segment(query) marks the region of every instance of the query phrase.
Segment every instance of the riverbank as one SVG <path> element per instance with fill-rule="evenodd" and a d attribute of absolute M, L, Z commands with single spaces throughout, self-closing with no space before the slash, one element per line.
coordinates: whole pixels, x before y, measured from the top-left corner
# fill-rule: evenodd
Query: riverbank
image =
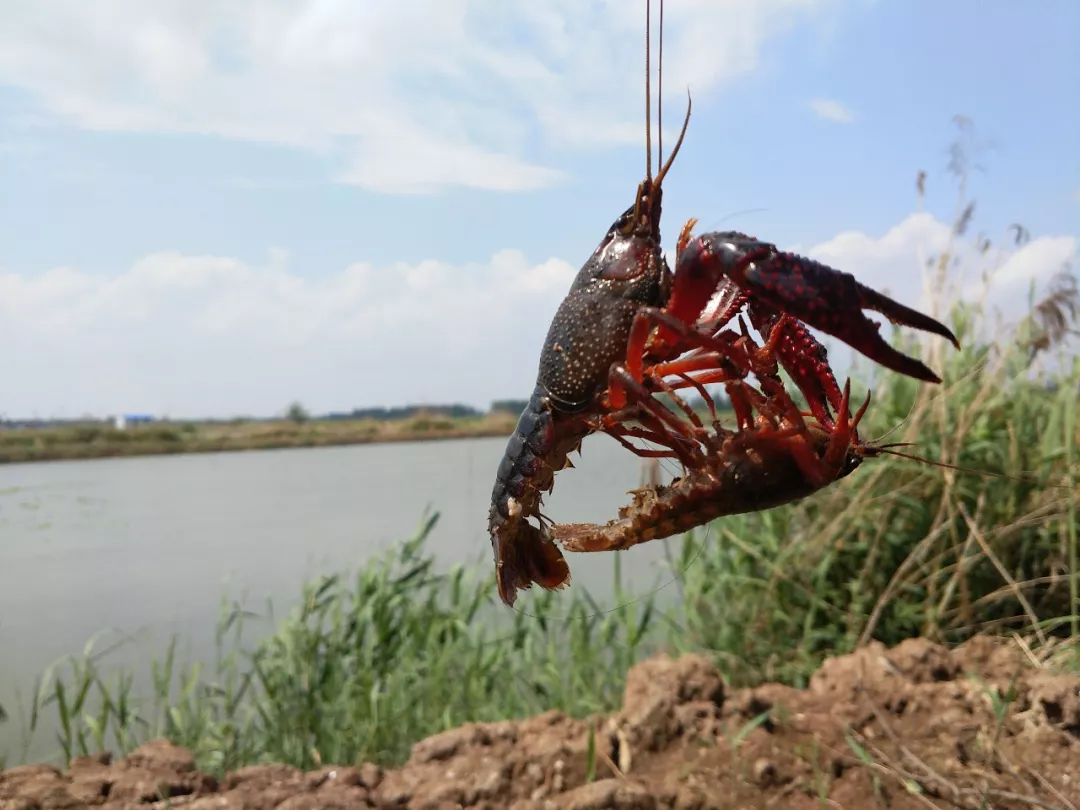
<path fill-rule="evenodd" d="M 849 655 L 826 660 L 805 690 L 770 684 L 738 690 L 725 686 L 722 672 L 703 655 L 654 656 L 631 667 L 617 710 L 576 719 L 556 710 L 526 719 L 464 724 L 416 742 L 402 767 L 386 767 L 370 760 L 324 759 L 305 768 L 270 761 L 208 772 L 188 750 L 160 738 L 115 761 L 102 752 L 76 759 L 63 769 L 36 764 L 0 772 L 0 806 L 32 810 L 75 806 L 173 808 L 306 808 L 323 807 L 426 808 L 455 807 L 555 810 L 765 807 L 926 808 L 1068 808 L 1080 805 L 1080 767 L 1076 756 L 1079 677 L 1051 672 L 1016 643 L 980 637 L 955 650 L 914 638 L 889 650 L 876 642 Z"/>
<path fill-rule="evenodd" d="M 420 415 L 400 420 L 360 419 L 356 420 L 250 421 L 200 423 L 192 422 L 161 422 L 119 429 L 97 425 L 0 431 L 0 464 L 187 453 L 202 453 L 362 444 L 508 436 L 516 424 L 516 416 L 506 413 L 493 413 L 478 417 L 451 417 Z"/>
<path fill-rule="evenodd" d="M 0 753 L 11 764 L 41 734 L 55 742 L 51 761 L 63 764 L 105 748 L 125 754 L 162 736 L 183 749 L 183 774 L 202 772 L 232 787 L 257 773 L 277 799 L 330 779 L 324 765 L 339 764 L 345 788 L 369 783 L 349 768 L 363 763 L 381 786 L 363 788 L 374 806 L 438 806 L 409 782 L 452 770 L 461 806 L 524 807 L 559 771 L 561 788 L 546 795 L 556 807 L 672 807 L 670 773 L 700 780 L 706 795 L 725 795 L 746 806 L 809 806 L 827 796 L 843 807 L 868 807 L 891 795 L 894 808 L 928 806 L 913 797 L 952 797 L 958 807 L 1070 807 L 1060 800 L 1080 779 L 1056 754 L 1075 756 L 1080 637 L 1080 539 L 1076 509 L 1080 466 L 1075 376 L 1059 376 L 1054 385 L 1019 379 L 1010 362 L 978 365 L 975 345 L 942 364 L 945 395 L 906 379 L 888 379 L 866 417 L 865 436 L 881 435 L 906 419 L 895 440 L 916 442 L 921 455 L 997 475 L 964 474 L 899 458 L 880 458 L 814 496 L 771 510 L 731 516 L 672 544 L 661 591 L 625 587 L 616 554 L 611 601 L 595 599 L 575 580 L 563 594 L 527 591 L 512 612 L 496 600 L 491 562 L 444 569 L 426 543 L 436 518 L 426 520 L 417 535 L 353 569 L 309 580 L 273 633 L 252 644 L 243 631 L 250 608 L 224 600 L 213 661 L 184 660 L 179 636 L 163 657 L 128 656 L 133 664 L 116 666 L 100 642 L 51 667 L 26 690 L 31 705 L 7 706 L 22 743 Z M 662 673 L 639 669 L 658 654 L 704 656 L 722 677 L 700 670 L 691 681 L 633 705 L 634 683 L 659 684 Z M 146 774 L 145 753 L 117 765 L 118 779 L 103 775 L 97 796 L 119 802 Z M 922 638 L 966 647 L 988 634 L 1003 636 L 1006 653 L 987 652 L 988 669 L 969 658 L 957 672 L 952 654 Z M 605 755 L 652 798 L 635 793 L 624 801 L 590 795 L 589 777 L 614 790 Z M 724 702 L 712 709 L 688 695 L 710 680 L 723 680 Z M 71 794 L 60 772 L 17 770 L 21 792 L 30 773 Z M 878 677 L 881 700 L 868 701 L 854 675 Z M 879 642 L 915 652 L 889 656 L 882 674 Z M 538 781 L 522 793 L 529 762 L 541 764 Z M 639 737 L 619 719 L 648 724 Z M 525 742 L 543 738 L 554 748 L 532 749 Z M 956 425 L 975 425 L 958 445 Z M 494 771 L 490 800 L 478 794 Z M 278 777 L 267 781 L 266 763 L 276 763 Z M 681 806 L 706 806 L 687 794 Z"/>
<path fill-rule="evenodd" d="M 496 437 L 509 437 L 517 422 L 518 414 L 496 411 L 478 416 L 457 417 L 420 413 L 404 419 L 324 419 L 212 422 L 156 422 L 129 426 L 123 429 L 101 424 L 86 424 L 47 428 L 0 429 L 0 464 L 160 455 L 339 446 L 362 444 Z M 698 409 L 699 416 L 704 420 L 711 418 L 707 411 Z M 722 418 L 731 412 L 717 409 Z"/>

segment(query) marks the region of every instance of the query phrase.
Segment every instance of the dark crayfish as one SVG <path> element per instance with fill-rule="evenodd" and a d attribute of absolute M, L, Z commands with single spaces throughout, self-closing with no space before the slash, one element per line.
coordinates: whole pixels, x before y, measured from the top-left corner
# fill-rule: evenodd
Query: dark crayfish
<path fill-rule="evenodd" d="M 626 547 L 675 526 L 675 532 L 722 514 L 763 509 L 801 498 L 849 473 L 861 458 L 856 427 L 821 344 L 809 333 L 808 325 L 839 338 L 886 367 L 921 380 L 940 381 L 930 368 L 890 347 L 862 310 L 874 309 L 895 322 L 939 334 L 958 344 L 944 325 L 860 284 L 854 277 L 736 232 L 714 232 L 692 238 L 693 219 L 681 231 L 674 274 L 666 265 L 660 243 L 661 185 L 684 138 L 689 110 L 677 146 L 654 180 L 648 168 L 633 205 L 617 219 L 577 276 L 553 320 L 542 351 L 536 388 L 509 442 L 493 489 L 489 520 L 500 598 L 512 605 L 517 591 L 535 583 L 552 590 L 569 581 L 569 567 L 552 538 L 564 541 L 569 551 Z M 638 496 L 632 511 L 633 530 L 565 526 L 548 529 L 539 511 L 542 495 L 586 436 L 599 430 L 616 437 L 638 455 L 678 457 L 688 472 L 683 489 Z M 739 435 L 708 431 L 692 421 L 690 429 L 652 395 L 657 392 L 727 382 L 739 421 Z M 808 429 L 784 388 L 777 369 L 783 367 L 806 398 L 816 423 Z M 762 346 L 728 327 L 743 308 L 751 324 L 766 337 Z M 647 451 L 629 443 L 630 436 L 650 440 L 664 449 Z M 760 395 L 744 381 L 751 373 L 761 382 Z"/>
<path fill-rule="evenodd" d="M 643 307 L 664 305 L 669 296 L 672 275 L 660 248 L 659 226 L 663 179 L 677 154 L 679 143 L 654 179 L 649 172 L 638 188 L 635 203 L 613 223 L 589 259 L 583 265 L 553 319 L 541 353 L 537 383 L 511 437 L 496 476 L 488 522 L 494 552 L 499 595 L 506 604 L 513 605 L 517 590 L 527 588 L 534 582 L 553 590 L 567 583 L 571 574 L 561 551 L 553 544 L 543 523 L 539 527 L 529 522 L 529 518 L 543 519 L 539 512 L 543 491 L 551 492 L 555 473 L 570 464 L 568 457 L 594 429 L 591 421 L 602 410 L 610 367 L 624 358 L 634 319 Z"/>

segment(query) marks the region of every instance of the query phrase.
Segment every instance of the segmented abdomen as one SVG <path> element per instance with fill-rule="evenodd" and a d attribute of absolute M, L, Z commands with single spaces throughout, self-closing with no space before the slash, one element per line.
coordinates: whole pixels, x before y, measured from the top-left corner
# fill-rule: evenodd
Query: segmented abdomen
<path fill-rule="evenodd" d="M 620 508 L 620 518 L 604 524 L 559 524 L 551 528 L 552 537 L 570 552 L 621 550 L 646 542 L 676 535 L 720 517 L 765 510 L 801 499 L 819 489 L 804 476 L 795 460 L 786 455 L 742 456 L 720 462 L 711 469 L 695 471 L 670 485 L 636 491 L 633 504 Z M 853 448 L 836 481 L 844 477 L 858 466 L 859 459 Z M 824 445 L 823 435 L 814 434 L 816 439 Z"/>
<path fill-rule="evenodd" d="M 566 466 L 568 455 L 589 432 L 582 417 L 564 414 L 552 408 L 551 401 L 543 385 L 537 384 L 526 408 L 521 415 L 498 468 L 489 511 L 489 529 L 496 566 L 496 577 L 500 598 L 509 605 L 514 604 L 517 590 L 529 588 L 534 582 L 548 589 L 560 588 L 570 579 L 569 569 L 560 551 L 545 533 L 527 520 L 538 515 L 542 493 L 551 490 L 555 472 Z"/>
<path fill-rule="evenodd" d="M 553 447 L 554 429 L 552 410 L 544 388 L 538 384 L 534 389 L 527 406 L 520 416 L 514 431 L 508 441 L 506 449 L 497 471 L 492 494 L 492 514 L 490 524 L 494 526 L 495 512 L 505 520 L 510 518 L 509 497 L 522 501 L 530 490 L 535 490 L 535 480 L 544 470 L 546 457 Z"/>

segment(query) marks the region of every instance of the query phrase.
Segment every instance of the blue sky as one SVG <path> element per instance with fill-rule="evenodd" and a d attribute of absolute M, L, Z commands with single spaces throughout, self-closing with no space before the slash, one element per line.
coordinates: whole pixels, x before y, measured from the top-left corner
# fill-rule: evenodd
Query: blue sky
<path fill-rule="evenodd" d="M 123 0 L 102 4 L 55 0 L 8 0 L 0 12 L 0 335 L 8 349 L 0 363 L 5 392 L 0 411 L 14 417 L 145 411 L 176 416 L 270 414 L 298 398 L 315 410 L 454 399 L 485 407 L 494 398 L 528 396 L 547 324 L 573 273 L 631 197 L 643 171 L 643 2 L 408 0 L 404 2 Z M 669 247 L 686 218 L 699 217 L 698 230 L 737 228 L 826 260 L 917 306 L 922 285 L 915 252 L 941 246 L 955 201 L 955 184 L 945 171 L 957 113 L 973 119 L 984 169 L 968 187 L 978 201 L 976 227 L 996 239 L 1011 222 L 1022 221 L 1035 238 L 1023 251 L 1005 257 L 999 300 L 1008 315 L 1031 278 L 1040 284 L 1076 253 L 1080 227 L 1080 59 L 1080 5 L 1064 0 L 1024 6 L 981 1 L 669 0 L 665 10 L 665 131 L 680 123 L 688 86 L 695 104 L 686 143 L 666 184 L 664 234 Z M 916 214 L 915 175 L 929 171 L 927 214 Z"/>

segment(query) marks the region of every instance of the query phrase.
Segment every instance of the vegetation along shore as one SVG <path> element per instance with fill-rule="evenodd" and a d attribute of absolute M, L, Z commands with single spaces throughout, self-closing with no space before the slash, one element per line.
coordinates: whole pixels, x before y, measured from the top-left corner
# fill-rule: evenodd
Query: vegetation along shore
<path fill-rule="evenodd" d="M 509 436 L 527 401 L 508 400 L 495 402 L 487 413 L 462 405 L 432 405 L 377 408 L 313 417 L 299 404 L 290 405 L 284 417 L 272 419 L 239 418 L 228 420 L 198 421 L 153 419 L 87 420 L 58 423 L 0 423 L 0 464 L 134 456 L 336 446 L 375 443 Z"/>
<path fill-rule="evenodd" d="M 421 411 L 412 416 L 396 419 L 357 418 L 353 419 L 312 419 L 238 420 L 215 422 L 186 422 L 156 421 L 117 428 L 113 423 L 86 422 L 55 426 L 0 430 L 0 463 L 7 463 L 152 455 L 348 445 L 380 442 L 411 441 L 509 435 L 516 421 L 516 414 L 500 411 L 472 416 L 447 416 L 434 412 Z"/>

